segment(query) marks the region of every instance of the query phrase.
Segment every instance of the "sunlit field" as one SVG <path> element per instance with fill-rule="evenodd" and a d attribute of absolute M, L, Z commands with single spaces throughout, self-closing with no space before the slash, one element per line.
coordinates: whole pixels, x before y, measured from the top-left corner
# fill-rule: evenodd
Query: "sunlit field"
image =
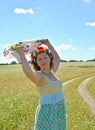
<path fill-rule="evenodd" d="M 35 85 L 26 77 L 22 70 L 21 65 L 1 65 L 0 68 L 0 130 L 29 130 L 30 125 L 32 128 L 33 126 L 36 108 L 38 104 L 39 95 L 36 91 L 35 89 Z M 95 62 L 82 62 L 64 63 L 65 62 L 61 63 L 57 72 L 56 73 L 57 76 L 64 82 L 77 77 L 77 78 L 79 78 L 74 81 L 63 87 L 63 91 L 65 98 L 67 114 L 66 113 L 67 121 L 67 130 L 94 130 L 95 128 L 95 119 L 91 112 L 90 111 L 88 106 L 87 105 L 83 100 L 79 94 L 77 90 L 78 85 L 86 78 L 95 75 Z M 87 88 L 87 89 L 90 93 L 95 99 L 95 78 L 88 83 Z M 89 87 L 90 85 L 91 89 L 90 91 Z"/>
<path fill-rule="evenodd" d="M 91 96 L 95 98 L 95 78 L 93 78 L 87 85 L 87 90 Z"/>

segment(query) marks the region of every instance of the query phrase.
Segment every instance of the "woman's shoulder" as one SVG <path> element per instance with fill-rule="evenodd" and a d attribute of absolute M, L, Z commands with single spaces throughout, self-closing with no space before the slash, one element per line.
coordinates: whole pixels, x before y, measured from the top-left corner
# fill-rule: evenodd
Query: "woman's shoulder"
<path fill-rule="evenodd" d="M 44 86 L 46 83 L 47 82 L 45 76 L 40 72 L 42 71 L 38 71 L 34 73 L 36 74 L 38 80 L 38 84 L 35 85 L 39 86 Z"/>

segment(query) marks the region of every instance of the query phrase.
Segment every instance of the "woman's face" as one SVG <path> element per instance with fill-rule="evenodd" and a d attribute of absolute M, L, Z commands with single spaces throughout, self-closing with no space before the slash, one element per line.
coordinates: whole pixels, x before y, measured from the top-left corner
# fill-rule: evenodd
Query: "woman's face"
<path fill-rule="evenodd" d="M 44 68 L 45 68 L 49 67 L 50 69 L 50 57 L 45 53 L 40 53 L 42 54 L 38 54 L 37 59 L 37 63 L 39 66 L 39 67 L 43 69 Z"/>

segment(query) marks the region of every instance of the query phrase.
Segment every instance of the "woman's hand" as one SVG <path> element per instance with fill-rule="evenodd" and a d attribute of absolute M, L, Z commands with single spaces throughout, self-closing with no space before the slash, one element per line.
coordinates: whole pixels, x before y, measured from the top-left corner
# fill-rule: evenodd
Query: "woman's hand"
<path fill-rule="evenodd" d="M 16 50 L 16 52 L 20 55 L 24 54 L 24 51 L 22 46 L 21 45 L 17 45 Z"/>
<path fill-rule="evenodd" d="M 48 46 L 50 45 L 48 44 L 50 44 L 48 39 L 42 39 L 43 43 Z"/>

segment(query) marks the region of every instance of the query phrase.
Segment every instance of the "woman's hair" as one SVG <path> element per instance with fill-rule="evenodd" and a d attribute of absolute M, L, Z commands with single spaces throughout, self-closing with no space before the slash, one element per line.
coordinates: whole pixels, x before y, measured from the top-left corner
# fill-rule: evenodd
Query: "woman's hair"
<path fill-rule="evenodd" d="M 52 53 L 50 49 L 48 48 L 49 47 L 43 44 L 41 44 L 37 46 L 31 54 L 31 63 L 33 66 L 34 70 L 38 71 L 39 69 L 40 71 L 40 68 L 37 63 L 37 56 L 42 53 L 46 53 L 50 58 L 50 69 L 54 68 L 53 67 L 53 62 L 54 58 Z"/>

